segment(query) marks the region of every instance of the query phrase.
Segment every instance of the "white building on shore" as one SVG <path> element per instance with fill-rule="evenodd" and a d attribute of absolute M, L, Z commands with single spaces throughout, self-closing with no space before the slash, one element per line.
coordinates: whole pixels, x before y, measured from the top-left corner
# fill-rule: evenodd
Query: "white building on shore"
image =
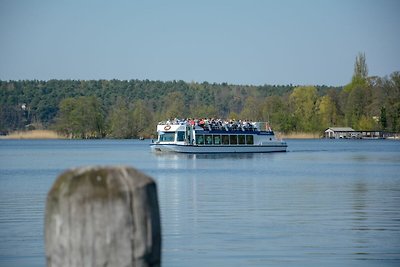
<path fill-rule="evenodd" d="M 327 129 L 326 129 L 324 133 L 324 137 L 326 138 L 335 139 L 384 139 L 388 138 L 393 139 L 397 139 L 398 134 L 387 132 L 376 130 L 361 130 L 357 131 L 349 127 L 331 127 Z"/>
<path fill-rule="evenodd" d="M 326 129 L 324 134 L 325 138 L 339 139 L 342 138 L 361 138 L 361 136 L 360 132 L 357 132 L 353 129 L 349 127 L 331 127 L 327 129 Z"/>

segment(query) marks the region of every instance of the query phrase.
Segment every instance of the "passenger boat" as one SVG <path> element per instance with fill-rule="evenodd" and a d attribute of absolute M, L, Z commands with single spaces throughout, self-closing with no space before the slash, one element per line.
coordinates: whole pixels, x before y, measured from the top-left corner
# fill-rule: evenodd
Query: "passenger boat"
<path fill-rule="evenodd" d="M 160 122 L 157 126 L 158 139 L 151 144 L 151 149 L 156 152 L 198 153 L 255 153 L 278 152 L 286 152 L 287 146 L 286 142 L 277 139 L 274 133 L 268 125 L 268 123 L 262 122 L 250 122 L 213 120 L 209 121 L 197 120 L 173 120 L 175 121 Z"/>

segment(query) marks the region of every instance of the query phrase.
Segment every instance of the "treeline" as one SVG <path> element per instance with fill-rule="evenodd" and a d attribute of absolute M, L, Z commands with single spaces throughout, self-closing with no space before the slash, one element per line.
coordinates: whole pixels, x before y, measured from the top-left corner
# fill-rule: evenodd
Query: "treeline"
<path fill-rule="evenodd" d="M 129 138 L 154 134 L 156 123 L 167 118 L 184 117 L 225 117 L 236 116 L 241 113 L 248 99 L 257 99 L 257 101 L 273 96 L 281 97 L 291 92 L 294 87 L 290 85 L 286 86 L 247 86 L 240 85 L 200 83 L 187 83 L 183 81 L 172 81 L 164 82 L 160 81 L 138 80 L 123 81 L 119 80 L 55 80 L 45 81 L 32 80 L 28 81 L 0 81 L 0 131 L 5 133 L 17 130 L 39 128 L 54 129 L 62 133 L 78 138 L 101 137 Z M 330 88 L 322 86 L 320 90 L 325 91 Z"/>
<path fill-rule="evenodd" d="M 346 126 L 364 130 L 382 130 L 400 132 L 400 73 L 396 72 L 387 77 L 369 77 L 364 55 L 360 54 L 356 59 L 355 69 L 351 82 L 344 87 L 314 86 L 295 86 L 291 85 L 279 86 L 267 85 L 259 86 L 201 83 L 178 81 L 164 82 L 160 81 L 138 80 L 123 81 L 117 80 L 60 80 L 40 81 L 36 80 L 24 81 L 0 81 L 0 131 L 4 134 L 17 130 L 41 128 L 55 130 L 73 138 L 135 138 L 141 136 L 147 137 L 154 134 L 157 122 L 168 118 L 211 117 L 245 119 L 256 121 L 269 121 L 275 130 L 283 132 L 321 132 L 329 126 Z"/>

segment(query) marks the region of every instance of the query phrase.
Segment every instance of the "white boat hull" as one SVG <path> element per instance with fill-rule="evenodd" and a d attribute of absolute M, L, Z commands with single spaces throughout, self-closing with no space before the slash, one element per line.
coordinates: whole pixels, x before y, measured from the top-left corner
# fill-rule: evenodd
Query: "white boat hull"
<path fill-rule="evenodd" d="M 209 145 L 211 146 L 203 145 L 190 145 L 168 144 L 151 144 L 152 150 L 156 152 L 165 152 L 188 153 L 197 153 L 201 154 L 214 153 L 257 153 L 280 152 L 286 152 L 287 146 L 286 142 L 272 142 L 266 145 L 225 145 Z"/>

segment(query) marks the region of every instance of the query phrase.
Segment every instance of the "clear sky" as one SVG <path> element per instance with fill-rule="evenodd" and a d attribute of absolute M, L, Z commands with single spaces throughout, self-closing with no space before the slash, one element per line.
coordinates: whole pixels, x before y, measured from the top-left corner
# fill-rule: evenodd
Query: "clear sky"
<path fill-rule="evenodd" d="M 384 76 L 400 70 L 400 0 L 275 0 L 205 0 L 197 1 L 183 0 L 93 1 L 81 0 L 0 0 L 0 80 L 41 79 L 123 79 L 176 80 L 259 85 L 263 84 L 344 85 L 351 80 L 355 58 L 359 52 L 365 52 L 370 75 Z"/>

